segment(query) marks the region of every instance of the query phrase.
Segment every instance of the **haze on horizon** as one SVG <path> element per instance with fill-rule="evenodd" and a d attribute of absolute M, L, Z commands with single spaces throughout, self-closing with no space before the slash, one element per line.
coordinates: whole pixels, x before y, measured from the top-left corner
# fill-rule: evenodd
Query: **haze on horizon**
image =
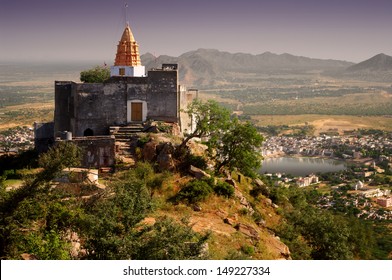
<path fill-rule="evenodd" d="M 327 1 L 297 0 L 245 0 L 241 1 L 225 0 L 165 0 L 135 1 L 127 0 L 128 6 L 127 12 L 131 27 L 140 47 L 140 54 L 149 52 L 157 56 L 162 54 L 175 56 L 200 48 L 210 48 L 233 53 L 237 52 L 259 54 L 269 51 L 277 54 L 286 53 L 316 58 L 345 60 L 355 62 L 363 61 L 379 53 L 392 54 L 392 36 L 390 36 L 392 1 L 388 0 L 331 0 Z M 0 61 L 81 61 L 92 60 L 113 63 L 117 44 L 125 25 L 124 0 L 38 0 L 34 1 L 24 0 L 0 0 Z"/>

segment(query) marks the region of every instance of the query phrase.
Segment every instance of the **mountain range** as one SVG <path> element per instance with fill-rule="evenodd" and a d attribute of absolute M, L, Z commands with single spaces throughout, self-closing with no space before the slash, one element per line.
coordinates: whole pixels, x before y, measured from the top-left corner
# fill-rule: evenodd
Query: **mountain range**
<path fill-rule="evenodd" d="M 213 49 L 198 49 L 198 50 L 187 52 L 177 57 L 163 55 L 156 57 L 150 53 L 145 54 L 141 56 L 142 63 L 148 69 L 160 67 L 164 63 L 178 63 L 180 66 L 180 80 L 187 85 L 207 86 L 226 81 L 237 74 L 297 74 L 307 72 L 319 71 L 326 75 L 339 76 L 369 80 L 380 80 L 384 81 L 392 77 L 392 57 L 384 54 L 377 55 L 370 59 L 360 63 L 356 64 L 347 61 L 318 59 L 292 55 L 285 53 L 280 55 L 268 52 L 257 55 L 242 53 L 234 53 L 224 52 Z"/>

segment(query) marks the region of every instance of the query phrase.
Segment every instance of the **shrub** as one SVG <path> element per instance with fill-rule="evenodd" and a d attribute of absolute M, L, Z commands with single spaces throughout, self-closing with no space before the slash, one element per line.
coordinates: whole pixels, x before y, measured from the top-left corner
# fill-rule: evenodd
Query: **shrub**
<path fill-rule="evenodd" d="M 263 195 L 267 197 L 271 196 L 270 195 L 270 192 L 267 186 L 263 185 L 264 186 L 254 185 L 252 190 L 250 190 L 250 195 L 255 198 L 257 198 L 260 196 L 258 195 Z"/>
<path fill-rule="evenodd" d="M 145 144 L 149 142 L 150 141 L 150 137 L 151 136 L 147 135 L 145 136 L 144 136 L 138 139 L 137 143 L 137 147 L 143 148 Z"/>
<path fill-rule="evenodd" d="M 82 71 L 80 74 L 80 79 L 82 82 L 89 83 L 101 83 L 110 78 L 110 69 L 106 67 L 97 66 L 93 68 L 88 70 Z"/>
<path fill-rule="evenodd" d="M 214 192 L 218 195 L 223 196 L 227 198 L 230 198 L 234 196 L 234 193 L 235 191 L 233 186 L 225 182 L 218 182 L 214 188 Z"/>
<path fill-rule="evenodd" d="M 188 172 L 189 169 L 191 165 L 192 165 L 200 169 L 205 170 L 207 167 L 207 162 L 205 158 L 201 156 L 197 156 L 189 153 L 190 152 L 185 152 L 182 150 L 179 152 L 183 152 L 183 154 L 179 154 L 177 153 L 176 157 L 180 160 L 179 169 L 182 172 Z"/>
<path fill-rule="evenodd" d="M 186 201 L 191 204 L 203 201 L 208 198 L 209 195 L 213 192 L 213 188 L 206 181 L 200 180 L 195 180 L 191 181 L 181 189 L 174 199 L 177 201 Z"/>
<path fill-rule="evenodd" d="M 205 158 L 201 156 L 191 155 L 193 154 L 188 154 L 185 160 L 188 166 L 192 165 L 198 168 L 203 169 L 203 170 L 207 168 L 207 162 Z"/>
<path fill-rule="evenodd" d="M 244 254 L 249 256 L 255 253 L 254 247 L 249 245 L 247 245 L 245 244 L 241 246 L 241 250 Z"/>
<path fill-rule="evenodd" d="M 248 215 L 249 211 L 247 208 L 244 207 L 242 208 L 238 211 L 240 215 L 244 216 Z"/>

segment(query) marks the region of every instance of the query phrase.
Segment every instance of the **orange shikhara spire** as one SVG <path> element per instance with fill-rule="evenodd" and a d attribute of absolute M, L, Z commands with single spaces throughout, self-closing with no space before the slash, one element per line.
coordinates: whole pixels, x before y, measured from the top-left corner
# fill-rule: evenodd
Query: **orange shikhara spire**
<path fill-rule="evenodd" d="M 135 40 L 129 25 L 127 24 L 120 40 L 117 48 L 117 52 L 114 65 L 117 66 L 140 66 L 141 64 L 139 52 L 139 47 L 136 41 Z"/>

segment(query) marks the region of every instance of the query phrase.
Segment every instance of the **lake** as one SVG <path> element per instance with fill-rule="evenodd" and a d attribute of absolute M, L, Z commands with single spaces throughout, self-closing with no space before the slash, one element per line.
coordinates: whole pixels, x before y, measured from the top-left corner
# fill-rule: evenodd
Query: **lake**
<path fill-rule="evenodd" d="M 268 173 L 281 173 L 290 174 L 296 176 L 306 176 L 310 174 L 319 172 L 323 173 L 330 172 L 335 172 L 340 171 L 346 169 L 346 165 L 345 162 L 331 159 L 320 158 L 302 157 L 281 157 L 279 158 L 270 158 L 263 160 L 262 165 L 260 172 L 261 174 Z"/>

